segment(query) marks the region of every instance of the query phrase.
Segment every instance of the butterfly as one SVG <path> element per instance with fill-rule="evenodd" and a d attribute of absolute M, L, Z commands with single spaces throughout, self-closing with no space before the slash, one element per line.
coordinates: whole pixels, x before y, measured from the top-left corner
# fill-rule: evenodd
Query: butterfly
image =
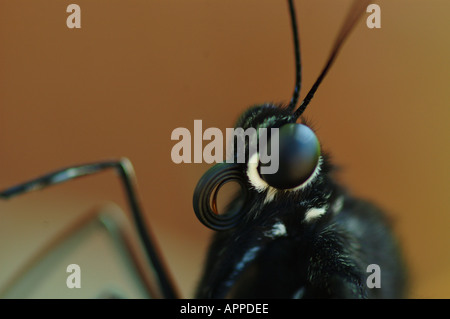
<path fill-rule="evenodd" d="M 254 106 L 243 112 L 235 125 L 235 129 L 278 130 L 268 137 L 267 149 L 279 152 L 278 171 L 269 173 L 264 170 L 268 166 L 261 158 L 263 148 L 255 145 L 255 138 L 242 136 L 231 141 L 234 151 L 232 159 L 212 166 L 200 179 L 194 192 L 193 205 L 196 215 L 203 224 L 216 231 L 209 248 L 204 269 L 197 288 L 196 297 L 201 298 L 402 298 L 406 290 L 406 268 L 399 245 L 386 214 L 371 203 L 354 197 L 333 179 L 334 166 L 315 133 L 302 116 L 333 63 L 344 42 L 369 3 L 359 0 L 354 2 L 333 46 L 325 65 L 312 87 L 297 107 L 301 84 L 300 44 L 293 0 L 288 0 L 294 41 L 296 66 L 295 70 L 296 80 L 292 99 L 287 105 L 263 104 Z M 240 190 L 222 214 L 218 212 L 217 199 L 220 189 L 229 182 L 240 184 Z M 244 162 L 235 161 L 239 157 L 237 144 L 243 140 L 247 151 Z M 378 269 L 378 284 L 373 287 L 368 276 L 368 269 Z"/>

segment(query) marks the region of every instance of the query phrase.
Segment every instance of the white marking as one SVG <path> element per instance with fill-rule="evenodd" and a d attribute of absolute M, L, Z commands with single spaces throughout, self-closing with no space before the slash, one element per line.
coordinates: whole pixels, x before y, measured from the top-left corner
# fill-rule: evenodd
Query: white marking
<path fill-rule="evenodd" d="M 268 202 L 274 201 L 273 200 L 278 192 L 277 188 L 269 187 L 267 192 L 266 197 L 264 201 L 264 203 L 270 203 Z"/>
<path fill-rule="evenodd" d="M 344 202 L 344 198 L 345 197 L 341 196 L 336 199 L 332 206 L 332 210 L 336 213 L 340 212 L 342 209 Z"/>
<path fill-rule="evenodd" d="M 237 275 L 239 275 L 246 265 L 254 259 L 255 259 L 260 248 L 259 246 L 255 246 L 255 247 L 249 249 L 244 255 L 241 260 L 237 263 L 236 264 L 233 271 L 226 282 L 225 281 L 225 285 L 226 287 L 230 287 L 232 286 Z"/>
<path fill-rule="evenodd" d="M 255 246 L 247 251 L 244 255 L 242 259 L 236 264 L 234 273 L 240 272 L 245 266 L 247 264 L 251 261 L 256 257 L 257 253 L 260 249 L 260 247 L 259 246 Z"/>
<path fill-rule="evenodd" d="M 258 172 L 259 158 L 259 154 L 255 152 L 251 157 L 247 166 L 247 175 L 252 186 L 260 193 L 267 191 L 266 197 L 264 203 L 268 203 L 272 201 L 277 193 L 283 191 L 289 192 L 293 192 L 301 190 L 308 186 L 316 179 L 320 172 L 322 162 L 323 160 L 321 155 L 314 171 L 311 175 L 305 182 L 294 188 L 282 190 L 273 187 L 268 184 L 261 177 Z"/>
<path fill-rule="evenodd" d="M 278 222 L 273 225 L 271 230 L 264 233 L 265 236 L 271 238 L 275 238 L 285 236 L 287 236 L 287 233 L 285 225 L 281 222 Z"/>
<path fill-rule="evenodd" d="M 254 153 L 251 157 L 248 162 L 247 169 L 247 175 L 253 187 L 260 193 L 270 187 L 260 176 L 258 172 L 259 159 L 259 155 L 258 153 Z"/>
<path fill-rule="evenodd" d="M 309 222 L 315 219 L 316 219 L 324 214 L 328 208 L 328 207 L 326 204 L 325 206 L 318 208 L 312 208 L 310 209 L 306 212 L 304 220 L 307 222 Z"/>

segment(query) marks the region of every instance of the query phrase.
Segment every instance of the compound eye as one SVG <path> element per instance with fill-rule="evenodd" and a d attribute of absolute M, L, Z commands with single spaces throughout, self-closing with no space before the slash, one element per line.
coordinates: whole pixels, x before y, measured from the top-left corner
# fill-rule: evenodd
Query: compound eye
<path fill-rule="evenodd" d="M 277 172 L 270 174 L 263 174 L 262 167 L 271 165 L 270 163 L 266 164 L 260 162 L 258 167 L 261 178 L 267 182 L 271 186 L 278 189 L 287 189 L 294 188 L 306 182 L 313 173 L 317 167 L 320 155 L 320 144 L 314 132 L 306 125 L 294 123 L 290 123 L 282 126 L 279 130 L 278 151 L 279 149 L 279 166 Z M 272 140 L 275 136 L 268 141 L 267 147 L 270 153 L 276 144 Z"/>

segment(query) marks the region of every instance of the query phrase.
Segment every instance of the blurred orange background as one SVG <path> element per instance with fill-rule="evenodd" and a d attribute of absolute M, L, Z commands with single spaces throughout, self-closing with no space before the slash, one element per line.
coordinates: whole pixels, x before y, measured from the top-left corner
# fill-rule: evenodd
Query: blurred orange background
<path fill-rule="evenodd" d="M 171 132 L 178 127 L 193 129 L 194 119 L 203 119 L 203 127 L 231 128 L 242 111 L 258 102 L 289 102 L 294 82 L 294 60 L 288 8 L 286 2 L 269 0 L 225 1 L 75 0 L 81 8 L 81 29 L 68 29 L 66 23 L 68 1 L 0 1 L 0 190 L 61 167 L 125 156 L 134 164 L 146 217 L 184 297 L 192 297 L 200 273 L 211 232 L 197 220 L 192 209 L 192 195 L 197 182 L 210 164 L 173 164 L 170 156 L 172 147 Z M 355 195 L 370 199 L 385 209 L 393 220 L 410 268 L 411 286 L 409 298 L 450 298 L 449 138 L 450 30 L 450 1 L 377 0 L 381 8 L 381 29 L 368 29 L 362 19 L 349 38 L 305 114 L 314 125 L 322 145 L 342 169 L 338 177 Z M 125 207 L 123 194 L 114 174 L 104 173 L 0 203 L 0 288 L 29 255 L 98 202 L 113 201 Z M 297 0 L 296 7 L 300 30 L 303 68 L 303 94 L 309 89 L 323 65 L 351 1 L 320 0 L 314 1 Z"/>

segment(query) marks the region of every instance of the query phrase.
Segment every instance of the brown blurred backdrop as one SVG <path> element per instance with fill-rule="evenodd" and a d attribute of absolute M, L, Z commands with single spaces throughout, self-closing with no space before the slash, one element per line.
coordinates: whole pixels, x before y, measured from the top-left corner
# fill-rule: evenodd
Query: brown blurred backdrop
<path fill-rule="evenodd" d="M 283 1 L 257 0 L 128 1 L 122 0 L 73 1 L 81 7 L 81 29 L 67 29 L 66 22 L 68 1 L 0 1 L 0 189 L 5 188 L 55 169 L 75 164 L 125 156 L 131 159 L 137 172 L 140 193 L 147 218 L 184 297 L 191 297 L 201 270 L 206 248 L 211 232 L 198 222 L 192 210 L 192 194 L 197 181 L 210 164 L 174 164 L 171 160 L 171 131 L 179 126 L 193 129 L 193 119 L 203 119 L 203 127 L 231 128 L 239 114 L 250 105 L 267 101 L 286 102 L 290 99 L 294 80 L 292 38 L 287 6 Z M 410 267 L 412 298 L 450 298 L 449 171 L 449 108 L 450 2 L 446 1 L 378 0 L 381 9 L 382 29 L 371 30 L 361 21 L 348 40 L 305 115 L 314 125 L 324 148 L 332 153 L 335 163 L 342 167 L 339 178 L 354 194 L 375 201 L 392 217 Z M 124 204 L 123 195 L 114 175 L 106 173 L 35 193 L 0 204 L 0 286 L 47 240 L 97 203 L 107 201 Z M 296 5 L 301 37 L 304 93 L 312 84 L 325 60 L 350 3 L 344 0 L 298 1 Z"/>

